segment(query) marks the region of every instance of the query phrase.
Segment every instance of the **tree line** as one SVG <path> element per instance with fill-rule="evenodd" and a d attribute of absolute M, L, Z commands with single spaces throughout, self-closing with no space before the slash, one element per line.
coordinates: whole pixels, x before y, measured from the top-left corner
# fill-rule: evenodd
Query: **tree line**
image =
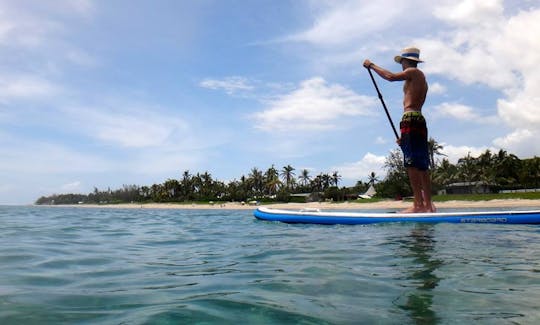
<path fill-rule="evenodd" d="M 94 192 L 87 194 L 58 194 L 40 197 L 35 204 L 119 203 L 138 202 L 187 202 L 234 201 L 238 202 L 254 200 L 261 201 L 279 201 L 288 202 L 293 199 L 290 194 L 307 193 L 321 193 L 320 198 L 325 196 L 338 200 L 343 200 L 347 192 L 354 193 L 367 190 L 367 184 L 359 181 L 355 187 L 339 190 L 339 184 L 341 177 L 337 171 L 330 173 L 321 173 L 315 176 L 311 175 L 309 170 L 303 168 L 297 176 L 295 167 L 288 165 L 279 170 L 273 165 L 264 171 L 256 167 L 252 168 L 248 175 L 244 175 L 227 183 L 216 179 L 208 172 L 191 174 L 189 170 L 184 171 L 178 179 L 168 179 L 163 183 L 149 186 L 123 185 L 122 189 L 104 191 L 94 188 Z"/>
<path fill-rule="evenodd" d="M 164 183 L 148 186 L 124 185 L 119 189 L 100 190 L 96 188 L 90 194 L 56 194 L 39 198 L 35 204 L 75 204 L 79 203 L 96 204 L 104 203 L 155 202 L 208 202 L 212 201 L 225 202 L 233 201 L 238 202 L 254 200 L 288 202 L 292 200 L 304 201 L 305 197 L 297 197 L 293 194 L 312 193 L 316 199 L 331 199 L 335 201 L 354 199 L 367 190 L 370 185 L 374 186 L 379 197 L 396 198 L 412 195 L 400 150 L 396 149 L 390 152 L 385 161 L 386 176 L 381 180 L 373 171 L 367 177 L 367 182 L 359 180 L 353 187 L 339 187 L 341 177 L 338 171 L 331 173 L 322 173 L 312 176 L 309 170 L 303 169 L 298 172 L 290 164 L 279 169 L 273 165 L 265 170 L 255 167 L 247 174 L 226 183 L 216 179 L 208 172 L 191 174 L 189 170 L 184 171 L 178 179 L 167 179 Z M 469 154 L 453 164 L 441 153 L 443 147 L 431 138 L 429 144 L 432 169 L 431 174 L 434 192 L 456 182 L 483 182 L 500 189 L 538 188 L 540 179 L 540 157 L 521 160 L 516 156 L 503 150 L 494 153 L 488 150 L 476 157 Z"/>
<path fill-rule="evenodd" d="M 497 153 L 487 149 L 477 157 L 473 157 L 470 153 L 459 159 L 456 164 L 452 164 L 440 151 L 444 148 L 430 138 L 429 147 L 430 151 L 432 188 L 435 193 L 453 183 L 481 183 L 487 185 L 495 191 L 505 190 L 538 189 L 540 185 L 540 157 L 535 157 L 528 159 L 520 159 L 515 155 L 501 149 Z M 385 159 L 385 168 L 388 172 L 383 182 L 379 183 L 376 188 L 379 195 L 389 197 L 409 196 L 413 193 L 409 185 L 407 174 L 402 162 L 403 158 L 400 150 L 396 149 Z"/>

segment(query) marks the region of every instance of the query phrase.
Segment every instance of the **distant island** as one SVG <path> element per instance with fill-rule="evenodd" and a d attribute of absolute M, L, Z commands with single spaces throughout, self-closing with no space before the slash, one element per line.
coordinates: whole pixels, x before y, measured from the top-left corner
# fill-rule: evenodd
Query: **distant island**
<path fill-rule="evenodd" d="M 357 181 L 355 185 L 350 187 L 339 187 L 341 177 L 338 171 L 319 174 L 313 177 L 306 168 L 297 173 L 295 168 L 290 165 L 278 169 L 273 165 L 264 171 L 254 166 L 249 173 L 227 183 L 214 179 L 209 172 L 192 174 L 187 170 L 182 173 L 179 179 L 168 179 L 162 183 L 149 186 L 125 185 L 115 190 L 100 190 L 95 187 L 93 192 L 86 194 L 76 194 L 72 193 L 43 196 L 36 200 L 36 205 L 108 204 L 131 203 L 240 202 L 289 202 L 328 201 L 337 202 L 355 200 L 373 186 L 376 198 L 385 198 L 398 199 L 412 195 L 400 150 L 396 149 L 389 154 L 384 165 L 387 174 L 382 180 L 373 172 L 366 176 L 367 181 Z M 540 158 L 519 159 L 516 155 L 510 154 L 503 150 L 493 154 L 489 149 L 477 157 L 468 155 L 458 160 L 457 164 L 453 164 L 445 157 L 439 160 L 441 146 L 430 138 L 433 189 L 436 194 L 484 194 L 525 191 L 529 189 L 538 189 L 540 184 Z"/>

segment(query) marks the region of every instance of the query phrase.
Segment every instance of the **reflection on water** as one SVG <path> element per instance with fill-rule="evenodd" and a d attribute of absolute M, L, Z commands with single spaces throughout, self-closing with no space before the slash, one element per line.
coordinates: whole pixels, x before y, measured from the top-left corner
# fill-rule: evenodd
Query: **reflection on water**
<path fill-rule="evenodd" d="M 442 260 L 432 256 L 436 242 L 434 238 L 434 225 L 424 224 L 416 226 L 411 232 L 411 235 L 401 245 L 407 249 L 404 257 L 408 258 L 412 258 L 411 264 L 406 271 L 408 279 L 416 289 L 406 294 L 406 302 L 398 306 L 402 309 L 408 311 L 413 322 L 417 324 L 431 324 L 436 323 L 438 319 L 436 313 L 432 310 L 433 298 L 433 294 L 432 290 L 438 286 L 440 278 L 436 276 L 435 271 L 443 264 Z"/>

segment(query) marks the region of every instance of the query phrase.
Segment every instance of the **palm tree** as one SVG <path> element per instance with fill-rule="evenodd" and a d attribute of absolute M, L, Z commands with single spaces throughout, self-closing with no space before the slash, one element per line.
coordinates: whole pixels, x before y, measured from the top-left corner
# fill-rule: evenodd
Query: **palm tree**
<path fill-rule="evenodd" d="M 470 151 L 466 157 L 461 158 L 458 160 L 458 164 L 459 176 L 463 181 L 470 182 L 476 181 L 478 176 L 477 168 L 476 159 L 470 155 Z"/>
<path fill-rule="evenodd" d="M 486 151 L 479 156 L 476 160 L 477 169 L 478 173 L 478 178 L 485 183 L 489 184 L 493 184 L 496 182 L 495 178 L 496 172 L 496 168 L 494 164 L 494 157 L 488 148 Z"/>
<path fill-rule="evenodd" d="M 214 182 L 211 175 L 207 170 L 206 172 L 201 175 L 200 174 L 201 182 L 201 189 L 200 189 L 202 197 L 207 199 L 211 199 L 213 195 L 213 188 Z"/>
<path fill-rule="evenodd" d="M 300 176 L 298 177 L 302 186 L 306 186 L 310 181 L 309 171 L 307 169 L 303 169 L 301 172 Z"/>
<path fill-rule="evenodd" d="M 341 179 L 341 177 L 338 173 L 338 171 L 334 171 L 332 175 L 332 180 L 335 186 L 338 187 L 338 184 Z"/>
<path fill-rule="evenodd" d="M 200 174 L 198 173 L 191 178 L 192 194 L 192 198 L 197 200 L 201 200 L 202 198 L 202 192 L 201 194 L 202 188 L 202 179 Z"/>
<path fill-rule="evenodd" d="M 178 195 L 178 191 L 180 187 L 179 184 L 179 182 L 175 179 L 167 179 L 163 185 L 164 190 L 168 198 L 168 199 L 172 199 L 176 197 Z"/>
<path fill-rule="evenodd" d="M 265 187 L 267 188 L 268 192 L 269 195 L 273 195 L 276 194 L 282 184 L 280 180 L 279 179 L 279 174 L 276 168 L 275 168 L 273 164 L 267 171 L 265 174 Z"/>
<path fill-rule="evenodd" d="M 447 158 L 444 158 L 438 167 L 434 170 L 432 174 L 434 183 L 438 184 L 442 186 L 445 186 L 456 181 L 458 173 L 458 169 L 455 165 L 451 164 Z"/>
<path fill-rule="evenodd" d="M 513 154 L 509 154 L 504 150 L 501 149 L 495 156 L 495 161 L 498 179 L 499 182 L 504 185 L 511 185 L 515 183 L 519 178 L 518 172 L 520 165 L 520 160 L 517 156 Z"/>
<path fill-rule="evenodd" d="M 166 200 L 167 195 L 162 185 L 158 184 L 153 184 L 151 187 L 152 197 L 153 201 L 158 202 L 162 202 Z"/>
<path fill-rule="evenodd" d="M 139 193 L 140 195 L 143 199 L 144 200 L 148 199 L 149 195 L 150 197 L 151 189 L 147 186 L 142 186 Z"/>
<path fill-rule="evenodd" d="M 183 199 L 185 200 L 189 200 L 192 196 L 193 192 L 192 185 L 192 176 L 189 172 L 189 170 L 185 170 L 182 175 L 181 183 Z"/>
<path fill-rule="evenodd" d="M 521 174 L 520 180 L 521 184 L 525 187 L 529 187 L 538 188 L 540 179 L 540 157 L 536 157 L 524 160 L 523 159 L 520 176 Z"/>
<path fill-rule="evenodd" d="M 218 199 L 223 200 L 227 195 L 227 185 L 222 181 L 217 181 L 217 180 L 213 182 L 211 192 L 213 196 L 214 197 Z"/>
<path fill-rule="evenodd" d="M 436 164 L 435 163 L 435 155 L 441 156 L 446 156 L 441 151 L 444 147 L 432 138 L 430 137 L 428 141 L 428 149 L 430 160 L 430 164 L 432 168 L 435 168 Z"/>
<path fill-rule="evenodd" d="M 326 190 L 332 183 L 332 177 L 328 174 L 324 173 L 326 174 L 321 174 L 321 178 L 322 182 L 323 190 Z"/>
<path fill-rule="evenodd" d="M 285 182 L 287 189 L 290 189 L 291 184 L 293 183 L 294 175 L 295 175 L 293 171 L 295 170 L 292 166 L 288 165 L 286 166 L 284 166 L 281 173 L 282 178 L 286 181 Z"/>
<path fill-rule="evenodd" d="M 324 190 L 323 187 L 323 185 L 322 174 L 318 174 L 311 182 L 311 186 L 313 191 L 319 191 L 319 192 Z"/>
<path fill-rule="evenodd" d="M 274 179 L 268 180 L 266 182 L 266 186 L 269 195 L 274 195 L 278 192 L 280 187 L 282 186 L 282 182 L 278 179 L 280 178 L 272 178 Z"/>
<path fill-rule="evenodd" d="M 263 194 L 264 190 L 264 178 L 262 172 L 258 168 L 254 167 L 251 171 L 249 176 L 248 177 L 248 183 L 252 192 L 253 195 L 255 195 L 259 196 Z"/>
<path fill-rule="evenodd" d="M 249 187 L 249 179 L 244 175 L 242 175 L 240 179 L 239 188 L 238 192 L 239 190 L 240 196 L 244 197 L 241 199 L 246 200 L 249 195 L 250 190 Z"/>
<path fill-rule="evenodd" d="M 241 176 L 240 181 L 238 181 L 234 180 L 229 182 L 225 189 L 226 193 L 227 196 L 228 194 L 229 200 L 236 201 L 244 201 L 246 200 L 248 196 L 247 191 L 247 180 L 245 176 L 243 176 L 245 175 Z"/>

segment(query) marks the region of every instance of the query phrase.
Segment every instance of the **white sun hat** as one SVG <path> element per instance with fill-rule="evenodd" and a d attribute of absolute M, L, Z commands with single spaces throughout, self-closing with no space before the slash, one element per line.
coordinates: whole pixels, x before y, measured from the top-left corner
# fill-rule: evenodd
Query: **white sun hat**
<path fill-rule="evenodd" d="M 398 55 L 394 57 L 395 62 L 400 63 L 402 59 L 406 59 L 418 62 L 425 62 L 421 60 L 420 59 L 420 51 L 418 48 L 414 47 L 408 47 L 410 48 L 406 48 L 401 51 L 401 55 Z"/>

